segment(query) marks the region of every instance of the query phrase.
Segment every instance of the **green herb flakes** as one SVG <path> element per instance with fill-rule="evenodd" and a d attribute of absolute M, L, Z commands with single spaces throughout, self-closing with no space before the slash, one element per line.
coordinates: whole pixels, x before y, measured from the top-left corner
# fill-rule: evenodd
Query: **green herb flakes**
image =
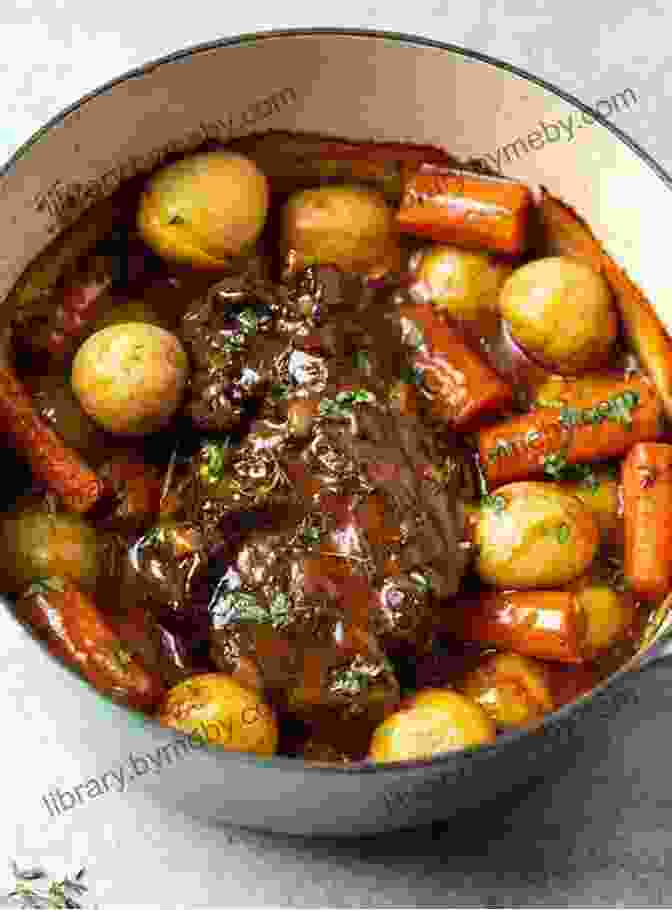
<path fill-rule="evenodd" d="M 363 371 L 370 372 L 370 358 L 368 352 L 362 349 L 360 350 L 355 350 L 352 355 L 353 365 L 355 368 Z"/>
<path fill-rule="evenodd" d="M 220 596 L 215 606 L 216 613 L 223 619 L 224 623 L 233 622 L 260 624 L 271 624 L 275 629 L 284 625 L 289 621 L 290 601 L 289 596 L 282 592 L 276 592 L 271 599 L 269 608 L 258 602 L 256 594 L 240 591 L 230 591 Z"/>
<path fill-rule="evenodd" d="M 487 456 L 489 464 L 495 462 L 500 456 L 511 457 L 514 453 L 514 447 L 512 443 L 502 440 L 498 440 L 494 448 L 489 451 Z"/>
<path fill-rule="evenodd" d="M 499 494 L 494 496 L 489 494 L 481 497 L 481 507 L 492 509 L 498 516 L 506 509 L 507 503 L 505 498 Z"/>
<path fill-rule="evenodd" d="M 23 596 L 28 597 L 34 596 L 39 594 L 46 595 L 53 592 L 60 593 L 64 593 L 65 589 L 64 581 L 60 578 L 56 577 L 40 577 L 33 580 Z"/>
<path fill-rule="evenodd" d="M 200 474 L 203 479 L 210 483 L 215 484 L 221 481 L 224 475 L 227 459 L 228 440 L 221 442 L 210 442 L 205 444 L 201 450 L 201 456 L 202 462 Z"/>
<path fill-rule="evenodd" d="M 419 572 L 415 571 L 409 574 L 409 577 L 422 593 L 425 594 L 430 592 L 432 588 L 431 583 L 425 575 Z"/>
<path fill-rule="evenodd" d="M 569 526 L 564 524 L 558 528 L 557 533 L 557 539 L 560 544 L 565 544 L 569 541 L 571 534 Z"/>
<path fill-rule="evenodd" d="M 321 538 L 321 529 L 313 525 L 308 525 L 303 530 L 302 535 L 304 543 L 308 545 L 314 545 L 319 543 Z"/>
<path fill-rule="evenodd" d="M 371 404 L 376 402 L 376 398 L 374 394 L 363 388 L 339 392 L 334 399 L 321 399 L 319 407 L 319 416 L 334 419 L 348 419 L 353 413 L 354 405 L 361 403 Z"/>

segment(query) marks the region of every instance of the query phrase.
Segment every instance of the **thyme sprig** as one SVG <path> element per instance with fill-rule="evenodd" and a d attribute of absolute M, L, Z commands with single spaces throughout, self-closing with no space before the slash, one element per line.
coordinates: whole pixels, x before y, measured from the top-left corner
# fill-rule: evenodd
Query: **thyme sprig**
<path fill-rule="evenodd" d="M 80 897 L 89 890 L 83 883 L 86 869 L 82 868 L 72 877 L 66 876 L 60 880 L 50 880 L 46 871 L 40 867 L 22 869 L 12 860 L 10 865 L 15 879 L 14 889 L 6 895 L 7 899 L 22 908 L 67 908 L 67 910 L 76 910 L 85 906 L 78 901 Z"/>

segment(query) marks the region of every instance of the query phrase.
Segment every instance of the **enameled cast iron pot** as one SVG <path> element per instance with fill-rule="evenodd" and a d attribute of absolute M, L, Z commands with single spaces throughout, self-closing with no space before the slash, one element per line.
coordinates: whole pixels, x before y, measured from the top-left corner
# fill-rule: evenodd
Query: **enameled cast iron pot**
<path fill-rule="evenodd" d="M 354 140 L 403 141 L 444 146 L 459 158 L 481 157 L 500 164 L 505 173 L 545 187 L 577 209 L 609 251 L 651 299 L 665 324 L 672 330 L 672 287 L 669 281 L 669 241 L 658 225 L 672 221 L 672 181 L 646 154 L 597 113 L 565 93 L 509 65 L 461 49 L 418 38 L 384 33 L 313 30 L 249 35 L 194 48 L 143 67 L 107 85 L 68 109 L 35 135 L 7 164 L 0 182 L 0 300 L 4 300 L 22 271 L 53 237 L 95 201 L 112 192 L 124 178 L 155 166 L 167 151 L 189 150 L 207 137 L 224 141 L 254 131 L 278 129 L 316 132 Z M 185 760 L 174 759 L 169 772 L 143 777 L 143 785 L 191 814 L 241 825 L 307 835 L 351 835 L 368 834 L 442 819 L 510 789 L 515 784 L 550 771 L 550 764 L 571 749 L 575 731 L 586 727 L 597 690 L 550 716 L 534 730 L 501 736 L 494 745 L 411 763 L 349 769 L 312 767 L 290 758 L 259 759 L 202 746 Z M 83 715 L 105 703 L 102 722 L 118 731 L 121 752 L 128 736 L 137 755 L 165 747 L 169 755 L 174 733 L 148 721 L 139 733 L 137 717 L 106 700 L 55 661 L 49 699 L 69 699 Z M 664 654 L 667 617 L 655 641 L 602 686 L 617 691 L 621 677 Z M 561 138 L 548 125 L 571 121 L 573 130 L 557 128 Z M 27 635 L 26 648 L 38 646 Z"/>

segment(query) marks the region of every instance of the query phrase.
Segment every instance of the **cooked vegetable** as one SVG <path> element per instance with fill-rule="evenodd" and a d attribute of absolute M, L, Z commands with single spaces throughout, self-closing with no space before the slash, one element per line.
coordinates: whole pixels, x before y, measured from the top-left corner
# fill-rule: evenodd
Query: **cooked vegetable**
<path fill-rule="evenodd" d="M 557 255 L 571 255 L 588 262 L 594 270 L 602 272 L 611 288 L 617 308 L 623 321 L 628 338 L 652 379 L 663 402 L 668 417 L 672 418 L 672 340 L 649 302 L 626 274 L 603 249 L 590 230 L 574 210 L 544 190 L 541 197 L 539 208 L 544 243 L 549 253 Z"/>
<path fill-rule="evenodd" d="M 511 270 L 511 265 L 497 260 L 488 253 L 469 251 L 448 245 L 434 245 L 423 253 L 417 268 L 417 279 L 412 288 L 414 295 L 425 301 L 429 300 L 438 310 L 455 319 L 474 322 L 483 317 L 491 316 L 496 312 L 500 290 Z"/>
<path fill-rule="evenodd" d="M 541 591 L 486 592 L 471 600 L 466 600 L 450 610 L 447 618 L 447 627 L 451 635 L 464 642 L 477 642 L 538 659 L 568 663 L 581 663 L 585 660 L 584 652 L 587 630 L 587 622 L 574 593 L 570 591 Z"/>
<path fill-rule="evenodd" d="M 625 529 L 625 573 L 633 591 L 641 597 L 654 600 L 661 598 L 667 594 L 672 586 L 672 444 L 642 443 L 633 447 L 623 464 L 622 471 Z"/>
<path fill-rule="evenodd" d="M 612 544 L 622 544 L 623 532 L 623 519 L 620 486 L 616 471 L 598 466 L 594 469 L 587 465 L 568 466 L 568 470 L 579 471 L 581 476 L 575 480 L 562 483 L 562 490 L 579 499 L 591 510 L 597 522 L 603 541 Z"/>
<path fill-rule="evenodd" d="M 387 204 L 383 195 L 372 189 L 351 185 L 308 189 L 292 195 L 282 211 L 281 248 L 291 269 L 297 270 L 311 264 L 331 264 L 345 271 L 360 272 L 375 276 L 400 268 L 400 252 L 393 210 Z"/>
<path fill-rule="evenodd" d="M 244 687 L 230 676 L 223 673 L 206 673 L 193 676 L 172 688 L 168 693 L 160 709 L 158 717 L 161 723 L 187 733 L 197 734 L 208 743 L 217 745 L 228 751 L 248 752 L 267 756 L 276 753 L 278 738 L 278 728 L 274 713 L 270 706 L 261 700 L 259 693 Z"/>
<path fill-rule="evenodd" d="M 480 705 L 493 720 L 498 728 L 525 727 L 553 710 L 554 705 L 545 665 L 539 661 L 513 653 L 506 652 L 485 656 L 475 669 L 469 672 L 458 684 L 459 691 Z"/>
<path fill-rule="evenodd" d="M 585 572 L 595 557 L 599 543 L 599 530 L 592 513 L 578 500 L 556 485 L 548 483 L 520 482 L 498 488 L 493 495 L 494 504 L 481 510 L 474 537 L 478 553 L 476 567 L 482 580 L 501 588 L 526 588 L 555 587 L 568 583 Z"/>
<path fill-rule="evenodd" d="M 375 729 L 370 746 L 369 757 L 378 762 L 391 762 L 427 758 L 441 753 L 494 742 L 495 736 L 495 727 L 488 715 L 477 703 L 450 689 L 428 689 L 416 693 L 403 708 L 386 719 Z"/>
<path fill-rule="evenodd" d="M 385 193 L 386 197 L 398 203 L 401 193 L 401 169 L 403 164 L 417 164 L 424 162 L 450 163 L 452 159 L 441 149 L 432 146 L 395 143 L 353 143 L 310 135 L 301 135 L 274 131 L 234 141 L 233 148 L 252 158 L 267 176 L 274 191 L 281 193 L 291 192 L 300 187 L 310 188 L 322 183 L 347 183 L 370 184 Z"/>
<path fill-rule="evenodd" d="M 38 417 L 29 394 L 8 365 L 1 365 L 4 358 L 0 355 L 0 426 L 19 455 L 26 459 L 36 479 L 60 497 L 67 508 L 80 513 L 87 512 L 96 502 L 102 493 L 102 484 L 92 470 L 87 466 L 76 452 L 66 446 L 59 436 Z"/>
<path fill-rule="evenodd" d="M 584 652 L 589 655 L 598 655 L 610 647 L 634 637 L 635 627 L 636 607 L 630 594 L 616 590 L 607 584 L 601 584 L 593 580 L 589 579 L 578 586 L 576 593 L 577 602 L 586 619 L 586 632 Z"/>
<path fill-rule="evenodd" d="M 622 456 L 637 442 L 658 439 L 662 431 L 662 404 L 652 383 L 646 377 L 615 378 L 598 375 L 581 384 L 565 382 L 566 389 L 552 407 L 540 408 L 528 414 L 506 420 L 484 428 L 478 434 L 479 457 L 489 485 L 493 487 L 511 481 L 546 475 L 558 479 L 568 479 L 558 472 L 560 467 Z"/>
<path fill-rule="evenodd" d="M 220 270 L 228 265 L 231 259 L 251 248 L 260 234 L 266 220 L 269 202 L 269 192 L 266 179 L 253 162 L 243 156 L 224 151 L 214 151 L 185 157 L 158 170 L 149 180 L 142 195 L 138 215 L 138 228 L 145 241 L 162 257 L 200 269 Z"/>
<path fill-rule="evenodd" d="M 97 608 L 89 596 L 69 581 L 57 578 L 46 578 L 34 583 L 17 605 L 17 612 L 20 618 L 31 626 L 54 654 L 78 671 L 99 690 L 135 708 L 150 710 L 163 698 L 163 688 L 159 676 L 149 672 L 138 658 L 125 647 L 107 620 Z"/>
<path fill-rule="evenodd" d="M 72 367 L 72 388 L 84 410 L 103 427 L 113 433 L 137 436 L 153 432 L 169 422 L 181 402 L 188 372 L 187 356 L 178 338 L 174 335 L 158 327 L 145 323 L 126 323 L 108 327 L 97 332 L 84 342 L 77 353 Z"/>
<path fill-rule="evenodd" d="M 528 242 L 528 220 L 532 199 L 529 187 L 504 178 L 480 175 L 433 164 L 425 163 L 416 168 L 406 168 L 401 208 L 396 216 L 400 229 L 405 232 L 472 249 L 481 249 L 518 255 L 524 251 Z"/>
<path fill-rule="evenodd" d="M 501 312 L 515 341 L 530 354 L 558 372 L 571 375 L 586 369 L 599 366 L 609 354 L 617 335 L 618 323 L 609 288 L 603 277 L 588 265 L 571 258 L 558 256 L 534 260 L 519 268 L 504 282 L 500 297 Z"/>
<path fill-rule="evenodd" d="M 401 761 L 492 742 L 498 730 L 527 727 L 593 686 L 647 645 L 672 594 L 671 455 L 663 412 L 672 417 L 672 342 L 647 302 L 571 209 L 542 190 L 464 170 L 442 148 L 354 142 L 270 131 L 160 167 L 144 184 L 132 179 L 35 262 L 12 295 L 18 309 L 0 347 L 0 429 L 29 465 L 18 465 L 17 499 L 1 518 L 0 590 L 19 596 L 17 612 L 57 655 L 107 695 L 160 718 L 164 724 L 230 750 L 289 755 L 315 762 Z M 60 220 L 67 200 L 56 191 L 45 203 Z M 9 453 L 6 491 L 14 483 Z"/>
<path fill-rule="evenodd" d="M 0 572 L 4 589 L 19 594 L 36 579 L 53 576 L 68 577 L 85 588 L 93 590 L 99 573 L 100 548 L 97 533 L 93 526 L 75 514 L 49 511 L 42 507 L 32 506 L 17 512 L 11 512 L 3 517 L 0 526 L 2 549 L 0 556 Z"/>
<path fill-rule="evenodd" d="M 413 362 L 422 377 L 422 386 L 430 398 L 432 415 L 441 421 L 460 428 L 472 425 L 481 418 L 506 410 L 512 402 L 513 394 L 511 387 L 477 354 L 469 346 L 459 333 L 438 316 L 430 304 L 402 305 L 399 310 L 402 323 L 402 331 L 408 346 L 414 349 Z"/>

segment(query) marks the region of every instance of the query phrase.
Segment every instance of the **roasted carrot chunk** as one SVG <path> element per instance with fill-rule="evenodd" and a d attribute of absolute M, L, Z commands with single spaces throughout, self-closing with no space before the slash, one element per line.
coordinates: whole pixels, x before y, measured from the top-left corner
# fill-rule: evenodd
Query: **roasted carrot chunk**
<path fill-rule="evenodd" d="M 445 321 L 430 304 L 401 306 L 402 330 L 409 341 L 416 340 L 415 367 L 422 372 L 424 389 L 431 395 L 431 411 L 436 418 L 454 427 L 463 428 L 473 424 L 483 416 L 495 414 L 506 409 L 513 402 L 513 390 L 478 354 L 471 349 L 460 333 Z"/>
<path fill-rule="evenodd" d="M 48 579 L 36 583 L 17 604 L 17 612 L 20 618 L 29 623 L 39 637 L 45 641 L 50 651 L 79 672 L 99 690 L 119 698 L 131 707 L 148 709 L 154 707 L 164 696 L 163 684 L 157 674 L 149 673 L 138 657 L 129 652 L 111 626 L 90 597 L 68 580 Z"/>
<path fill-rule="evenodd" d="M 577 664 L 584 661 L 583 649 L 586 627 L 585 619 L 577 606 L 575 596 L 571 591 L 535 591 L 487 592 L 474 601 L 464 602 L 449 611 L 449 632 L 459 640 L 479 643 L 513 651 L 519 654 L 546 660 Z"/>
<path fill-rule="evenodd" d="M 654 600 L 665 596 L 672 588 L 672 445 L 657 443 L 642 443 L 633 447 L 622 466 L 625 531 L 625 567 L 626 575 L 634 592 L 641 597 Z"/>
<path fill-rule="evenodd" d="M 0 429 L 6 433 L 19 454 L 27 460 L 36 479 L 43 482 L 50 490 L 59 495 L 68 509 L 81 513 L 88 511 L 98 501 L 104 486 L 97 476 L 83 461 L 75 451 L 67 447 L 57 434 L 43 422 L 34 410 L 30 396 L 8 365 L 3 366 L 0 360 Z"/>
<path fill-rule="evenodd" d="M 480 175 L 431 163 L 424 163 L 418 167 L 405 168 L 402 201 L 397 220 L 401 231 L 427 237 L 441 242 L 517 255 L 525 250 L 528 240 L 528 222 L 532 199 L 529 188 L 523 184 L 504 178 Z"/>
<path fill-rule="evenodd" d="M 557 407 L 548 407 L 483 428 L 478 435 L 479 457 L 489 485 L 494 488 L 504 483 L 552 473 L 560 460 L 569 464 L 595 461 L 624 455 L 634 443 L 658 439 L 661 433 L 662 403 L 652 383 L 646 377 L 616 378 L 599 376 L 589 384 L 567 384 L 567 389 Z"/>

